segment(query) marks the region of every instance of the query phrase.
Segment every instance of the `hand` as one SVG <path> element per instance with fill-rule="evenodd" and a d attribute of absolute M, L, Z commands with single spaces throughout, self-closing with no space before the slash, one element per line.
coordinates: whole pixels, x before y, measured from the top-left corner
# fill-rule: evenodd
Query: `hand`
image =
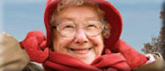
<path fill-rule="evenodd" d="M 31 31 L 33 32 L 29 32 L 26 37 L 21 43 L 20 41 L 21 47 L 25 49 L 29 56 L 31 61 L 34 61 L 40 63 L 44 62 L 47 58 L 48 56 L 48 47 L 46 47 L 46 40 L 43 32 L 41 31 Z"/>

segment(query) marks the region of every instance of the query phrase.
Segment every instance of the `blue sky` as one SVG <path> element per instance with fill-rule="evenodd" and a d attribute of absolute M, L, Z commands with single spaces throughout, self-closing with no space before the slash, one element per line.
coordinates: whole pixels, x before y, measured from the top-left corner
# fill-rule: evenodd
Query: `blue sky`
<path fill-rule="evenodd" d="M 163 1 L 164 0 L 107 0 L 109 1 L 119 10 L 122 16 L 123 20 L 123 32 L 121 38 L 122 39 L 124 40 L 133 47 L 137 50 L 140 51 L 143 46 L 144 43 L 150 42 L 152 37 L 157 37 L 159 34 L 160 29 L 161 25 L 161 21 L 159 17 L 159 13 L 161 9 L 161 5 Z M 46 0 L 3 0 L 3 2 L 0 2 L 0 32 L 1 34 L 2 30 L 12 35 L 18 40 L 20 41 L 24 39 L 27 33 L 28 32 L 34 30 L 41 30 L 45 32 L 45 28 L 43 22 L 43 17 L 45 5 Z"/>
<path fill-rule="evenodd" d="M 2 26 L 3 20 L 3 10 L 2 12 L 3 8 L 3 4 L 2 0 L 0 2 L 0 32 L 2 32 L 3 28 L 3 24 Z"/>

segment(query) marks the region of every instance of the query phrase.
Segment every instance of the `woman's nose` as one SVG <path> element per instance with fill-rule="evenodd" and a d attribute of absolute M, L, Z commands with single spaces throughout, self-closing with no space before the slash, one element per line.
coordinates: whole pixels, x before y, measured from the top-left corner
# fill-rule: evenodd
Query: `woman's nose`
<path fill-rule="evenodd" d="M 88 41 L 87 35 L 86 35 L 84 30 L 82 29 L 78 29 L 76 34 L 75 37 L 75 41 L 74 39 L 75 43 L 82 44 L 89 42 Z"/>

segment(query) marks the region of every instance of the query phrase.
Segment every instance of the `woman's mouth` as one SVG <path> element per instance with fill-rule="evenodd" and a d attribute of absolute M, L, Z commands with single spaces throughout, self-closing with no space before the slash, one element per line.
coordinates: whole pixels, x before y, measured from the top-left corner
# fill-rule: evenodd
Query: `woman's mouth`
<path fill-rule="evenodd" d="M 81 49 L 77 49 L 69 48 L 71 51 L 77 54 L 88 54 L 89 52 L 92 48 Z"/>

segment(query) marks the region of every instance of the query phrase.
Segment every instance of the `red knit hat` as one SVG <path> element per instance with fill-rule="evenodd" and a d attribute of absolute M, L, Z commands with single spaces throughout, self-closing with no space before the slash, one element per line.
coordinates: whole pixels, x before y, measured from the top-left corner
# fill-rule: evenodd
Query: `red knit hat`
<path fill-rule="evenodd" d="M 111 34 L 107 40 L 106 39 L 104 43 L 106 48 L 112 48 L 116 43 L 119 39 L 122 31 L 122 21 L 121 16 L 120 14 L 114 6 L 109 2 L 105 0 L 89 0 L 91 1 L 98 4 L 101 10 L 103 10 L 105 13 L 105 17 L 107 21 L 111 26 L 111 32 L 110 32 Z M 57 4 L 62 0 L 47 0 L 45 13 L 44 16 L 44 20 L 47 32 L 47 46 L 50 46 L 52 38 L 51 37 L 50 22 L 49 22 L 54 11 L 57 6 Z"/>

